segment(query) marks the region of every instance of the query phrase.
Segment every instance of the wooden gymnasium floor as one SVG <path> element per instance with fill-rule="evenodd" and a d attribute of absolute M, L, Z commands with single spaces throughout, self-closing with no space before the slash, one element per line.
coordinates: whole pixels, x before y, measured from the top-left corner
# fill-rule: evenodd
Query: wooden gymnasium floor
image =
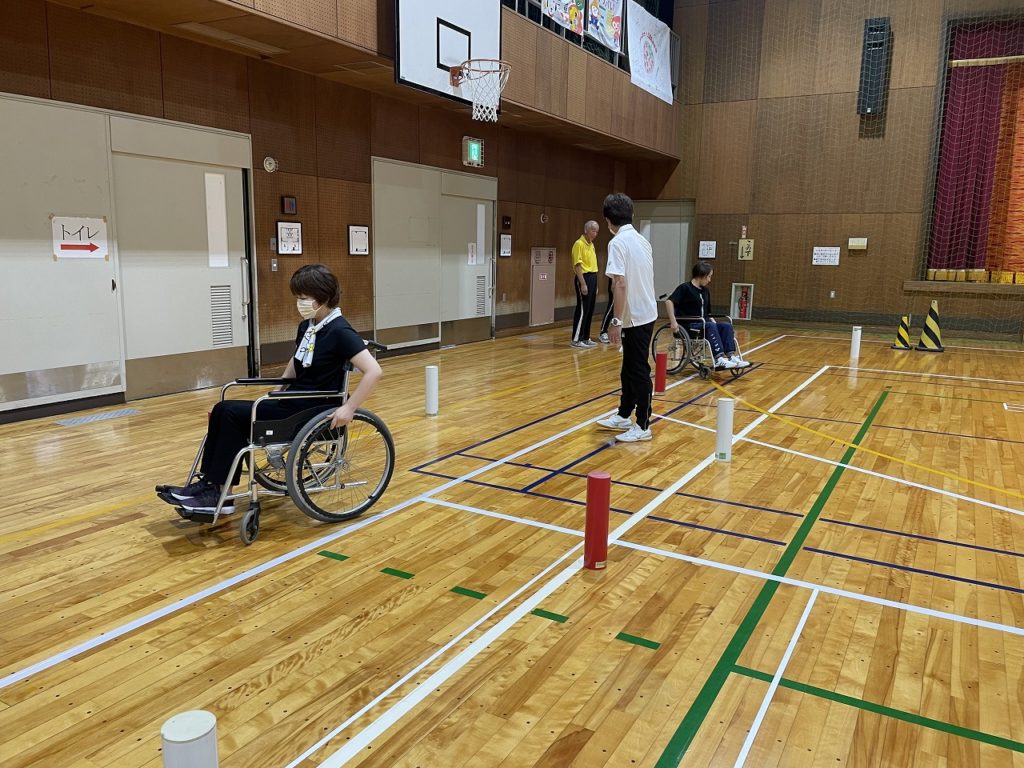
<path fill-rule="evenodd" d="M 890 351 L 887 339 L 865 338 L 858 369 L 848 368 L 849 339 L 754 327 L 741 333 L 756 369 L 739 381 L 721 381 L 738 398 L 733 462 L 711 461 L 718 389 L 691 377 L 670 377 L 671 389 L 657 398 L 654 442 L 613 448 L 591 422 L 615 406 L 619 357 L 614 349 L 571 350 L 564 329 L 386 360 L 384 381 L 369 405 L 389 423 L 399 448 L 396 475 L 384 499 L 360 521 L 336 526 L 315 525 L 284 500 L 265 508 L 259 541 L 245 548 L 234 524 L 208 529 L 181 522 L 151 492 L 156 481 L 176 481 L 188 467 L 216 390 L 131 402 L 138 414 L 66 427 L 49 419 L 0 427 L 4 501 L 0 515 L 0 736 L 3 766 L 160 766 L 160 724 L 173 713 L 201 707 L 218 715 L 222 766 L 665 766 L 940 766 L 1024 766 L 1024 386 L 1021 347 L 950 346 L 943 355 Z M 604 573 L 580 570 L 586 474 L 596 469 L 613 475 L 610 564 Z M 441 416 L 423 417 L 423 366 L 441 363 Z"/>

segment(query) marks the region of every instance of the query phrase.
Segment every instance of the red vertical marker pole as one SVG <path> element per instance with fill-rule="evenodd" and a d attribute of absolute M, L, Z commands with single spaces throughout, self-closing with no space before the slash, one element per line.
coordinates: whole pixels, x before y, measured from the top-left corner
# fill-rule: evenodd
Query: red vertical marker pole
<path fill-rule="evenodd" d="M 584 567 L 591 570 L 600 570 L 605 568 L 607 560 L 611 478 L 609 474 L 604 472 L 593 472 L 588 474 L 587 483 L 587 500 L 584 551 Z"/>
<path fill-rule="evenodd" d="M 656 361 L 655 378 L 655 382 L 654 391 L 659 394 L 664 393 L 666 389 L 667 357 L 667 352 L 657 352 L 655 357 Z"/>

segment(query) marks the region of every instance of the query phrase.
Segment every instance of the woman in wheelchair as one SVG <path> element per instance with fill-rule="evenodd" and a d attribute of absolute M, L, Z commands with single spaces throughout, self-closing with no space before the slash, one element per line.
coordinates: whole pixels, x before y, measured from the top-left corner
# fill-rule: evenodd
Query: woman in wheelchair
<path fill-rule="evenodd" d="M 665 305 L 673 333 L 678 335 L 680 328 L 676 318 L 704 318 L 704 322 L 694 321 L 686 322 L 688 331 L 703 331 L 712 348 L 716 369 L 736 369 L 745 368 L 750 365 L 740 354 L 731 323 L 716 322 L 710 314 L 710 292 L 708 286 L 712 280 L 713 268 L 707 261 L 699 261 L 692 267 L 692 277 L 690 281 L 680 284 L 666 300 Z"/>
<path fill-rule="evenodd" d="M 292 380 L 278 389 L 317 392 L 337 391 L 341 385 L 344 366 L 349 361 L 363 373 L 359 385 L 334 412 L 331 422 L 333 428 L 345 427 L 353 420 L 356 410 L 371 393 L 382 375 L 381 368 L 361 338 L 342 315 L 339 308 L 340 288 L 336 278 L 323 264 L 301 266 L 291 277 L 290 289 L 296 300 L 297 311 L 303 318 L 297 328 L 296 351 L 281 378 Z M 250 444 L 253 400 L 222 400 L 211 411 L 198 479 L 185 486 L 157 486 L 158 497 L 181 510 L 181 514 L 188 519 L 193 513 L 215 513 L 224 483 L 238 484 L 242 463 L 237 463 L 233 478 L 228 476 L 237 453 Z M 258 406 L 258 419 L 282 419 L 315 406 L 332 407 L 338 400 L 312 401 L 308 398 L 267 400 Z M 220 510 L 220 515 L 234 512 L 233 501 L 227 500 Z"/>

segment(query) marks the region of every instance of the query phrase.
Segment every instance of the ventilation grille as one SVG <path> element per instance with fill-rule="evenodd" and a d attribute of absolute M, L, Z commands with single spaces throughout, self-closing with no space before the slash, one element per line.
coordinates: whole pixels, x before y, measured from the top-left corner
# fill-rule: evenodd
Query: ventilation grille
<path fill-rule="evenodd" d="M 210 299 L 212 326 L 212 340 L 214 348 L 227 347 L 233 346 L 232 298 L 230 285 L 210 286 Z"/>
<path fill-rule="evenodd" d="M 476 277 L 476 312 L 477 316 L 483 316 L 487 314 L 487 299 L 486 276 L 480 275 Z"/>

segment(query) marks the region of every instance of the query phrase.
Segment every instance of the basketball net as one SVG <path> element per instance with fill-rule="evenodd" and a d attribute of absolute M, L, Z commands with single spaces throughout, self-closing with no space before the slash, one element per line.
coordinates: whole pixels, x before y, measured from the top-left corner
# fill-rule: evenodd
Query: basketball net
<path fill-rule="evenodd" d="M 464 87 L 472 103 L 472 120 L 496 122 L 501 94 L 509 76 L 511 68 L 508 63 L 495 59 L 472 59 L 450 69 L 450 79 L 453 87 Z"/>

